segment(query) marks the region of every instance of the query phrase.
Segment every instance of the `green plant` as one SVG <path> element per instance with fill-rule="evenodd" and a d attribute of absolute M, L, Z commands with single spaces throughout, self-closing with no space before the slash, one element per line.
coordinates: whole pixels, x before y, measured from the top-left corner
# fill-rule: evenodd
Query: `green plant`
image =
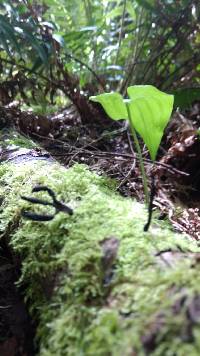
<path fill-rule="evenodd" d="M 175 106 L 186 107 L 191 104 L 191 94 L 193 102 L 199 95 L 198 91 L 199 83 L 199 28 L 200 12 L 196 0 L 182 0 L 178 2 L 169 0 L 158 1 L 152 0 L 87 0 L 83 1 L 75 0 L 45 0 L 40 4 L 34 1 L 1 0 L 0 5 L 0 50 L 1 88 L 3 93 L 0 97 L 0 104 L 7 105 L 15 100 L 32 108 L 34 112 L 45 115 L 57 110 L 57 106 L 64 107 L 65 103 L 60 99 L 61 95 L 75 105 L 85 122 L 93 117 L 87 97 L 105 89 L 117 91 L 123 95 L 132 83 L 148 83 L 175 94 Z M 193 94 L 186 90 L 192 87 Z"/>
<path fill-rule="evenodd" d="M 127 91 L 130 99 L 123 99 L 119 93 L 105 93 L 95 96 L 90 97 L 90 100 L 101 104 L 109 117 L 114 120 L 126 119 L 129 123 L 131 131 L 138 154 L 143 183 L 146 204 L 149 204 L 149 197 L 147 181 L 142 154 L 136 132 L 137 131 L 142 138 L 148 149 L 152 160 L 154 161 L 166 126 L 170 118 L 172 112 L 174 99 L 173 95 L 167 94 L 150 85 L 139 85 L 137 86 L 132 86 L 128 87 Z"/>

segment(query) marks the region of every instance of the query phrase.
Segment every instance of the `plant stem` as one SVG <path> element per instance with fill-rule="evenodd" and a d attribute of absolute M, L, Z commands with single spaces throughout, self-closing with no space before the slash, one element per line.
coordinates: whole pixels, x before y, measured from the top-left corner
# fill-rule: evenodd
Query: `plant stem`
<path fill-rule="evenodd" d="M 148 207 L 149 204 L 149 196 L 147 180 L 142 154 L 141 150 L 137 136 L 136 132 L 133 125 L 131 121 L 131 115 L 128 103 L 126 105 L 127 109 L 129 122 L 131 131 L 135 145 L 138 155 L 139 163 L 142 176 L 143 185 L 145 198 L 145 202 Z"/>

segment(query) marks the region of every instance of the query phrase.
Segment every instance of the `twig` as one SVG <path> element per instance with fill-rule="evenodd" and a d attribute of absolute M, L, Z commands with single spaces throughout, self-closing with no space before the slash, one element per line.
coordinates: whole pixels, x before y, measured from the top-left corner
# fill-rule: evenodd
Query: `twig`
<path fill-rule="evenodd" d="M 100 151 L 90 151 L 82 148 L 84 148 L 88 147 L 92 144 L 99 141 L 105 137 L 106 136 L 111 134 L 115 134 L 123 132 L 127 129 L 125 128 L 121 128 L 123 129 L 115 130 L 113 131 L 108 133 L 104 133 L 101 137 L 78 149 L 78 154 L 87 154 L 99 156 L 104 156 L 106 159 L 106 156 L 115 156 L 127 158 L 132 160 L 134 159 L 138 160 L 137 153 L 134 152 L 134 157 L 133 154 L 125 153 L 112 152 Z M 181 175 L 185 176 L 189 176 L 189 174 L 185 172 L 179 170 L 165 163 L 160 162 L 158 161 L 154 161 L 154 165 L 163 167 L 167 170 L 172 173 Z M 48 140 L 60 143 L 65 147 L 69 149 L 69 147 L 71 148 L 72 146 L 61 140 L 48 137 Z M 72 151 L 74 152 L 68 152 L 56 154 L 54 154 L 55 157 L 64 156 L 73 156 L 76 152 Z M 47 137 L 45 136 L 34 133 L 34 136 L 43 139 L 47 139 Z M 151 159 L 145 158 L 143 158 L 144 161 L 148 163 L 152 163 Z M 72 147 L 75 148 L 75 146 Z"/>
<path fill-rule="evenodd" d="M 88 71 L 90 71 L 99 83 L 101 87 L 102 90 L 105 91 L 106 91 L 106 89 L 103 82 L 102 82 L 100 78 L 92 68 L 84 62 L 76 57 L 70 54 L 66 53 L 65 54 L 65 55 L 76 62 L 80 64 L 88 69 Z"/>
<path fill-rule="evenodd" d="M 122 36 L 124 24 L 126 9 L 126 0 L 124 0 L 123 9 L 122 17 L 121 20 L 121 24 L 119 36 L 118 45 L 117 52 L 116 56 L 115 61 L 114 63 L 117 64 L 119 54 L 121 46 L 122 38 Z"/>
<path fill-rule="evenodd" d="M 134 42 L 133 54 L 131 55 L 131 59 L 129 64 L 128 75 L 127 75 L 125 80 L 123 81 L 121 86 L 120 88 L 120 92 L 124 95 L 132 77 L 132 73 L 133 73 L 135 67 L 135 63 L 138 57 L 137 55 L 139 43 L 140 36 L 140 32 L 139 30 L 136 34 L 136 38 Z M 140 9 L 139 12 L 138 16 L 136 20 L 137 22 L 137 26 L 140 26 L 142 19 L 142 17 L 143 9 Z"/>
<path fill-rule="evenodd" d="M 135 159 L 135 152 L 133 148 L 132 141 L 130 135 L 130 134 L 127 130 L 127 136 L 129 144 L 130 149 Z"/>
<path fill-rule="evenodd" d="M 115 156 L 128 158 L 132 160 L 133 158 L 133 156 L 132 155 L 127 153 L 128 154 L 123 153 L 113 152 L 98 151 L 92 152 L 88 150 L 84 150 L 84 151 L 80 149 L 78 153 L 94 155 L 99 156 L 103 156 L 108 159 L 110 159 L 109 158 L 105 156 Z M 159 162 L 160 161 L 154 161 L 154 163 L 156 166 L 160 166 L 171 172 L 171 173 L 178 174 L 186 176 L 189 176 L 189 174 L 185 172 L 179 170 L 167 164 Z M 59 154 L 54 154 L 55 158 L 57 156 L 74 155 L 74 152 L 65 152 L 67 153 Z M 144 161 L 150 163 L 152 163 L 151 159 L 143 158 Z M 137 154 L 135 158 L 136 159 L 138 160 Z"/>
<path fill-rule="evenodd" d="M 132 172 L 135 168 L 136 162 L 136 160 L 134 160 L 133 164 L 132 164 L 130 169 L 127 174 L 117 187 L 117 190 L 123 185 L 126 183 Z"/>

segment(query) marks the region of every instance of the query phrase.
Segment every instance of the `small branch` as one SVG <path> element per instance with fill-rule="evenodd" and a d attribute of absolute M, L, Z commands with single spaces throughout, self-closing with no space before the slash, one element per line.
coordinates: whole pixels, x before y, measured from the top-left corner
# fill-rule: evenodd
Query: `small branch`
<path fill-rule="evenodd" d="M 118 47 L 116 56 L 115 61 L 114 63 L 117 64 L 119 54 L 121 46 L 122 39 L 122 35 L 123 31 L 124 23 L 126 11 L 126 0 L 124 0 L 123 9 L 123 11 L 121 21 L 120 33 L 119 34 Z"/>
<path fill-rule="evenodd" d="M 102 82 L 100 78 L 93 69 L 84 62 L 76 57 L 70 54 L 66 53 L 65 55 L 76 62 L 80 64 L 88 69 L 88 71 L 90 71 L 96 79 L 100 85 L 102 90 L 105 91 L 106 91 L 106 89 L 103 82 Z"/>

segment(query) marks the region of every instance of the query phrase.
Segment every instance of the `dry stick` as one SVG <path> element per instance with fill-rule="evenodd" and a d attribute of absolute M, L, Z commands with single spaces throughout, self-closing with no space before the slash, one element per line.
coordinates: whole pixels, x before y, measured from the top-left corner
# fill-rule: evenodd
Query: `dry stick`
<path fill-rule="evenodd" d="M 120 183 L 117 187 L 118 190 L 122 185 L 124 185 L 126 183 L 132 172 L 135 168 L 136 164 L 136 155 L 133 148 L 132 141 L 130 137 L 130 134 L 127 130 L 127 136 L 129 144 L 130 149 L 133 155 L 134 162 L 133 163 L 131 166 L 130 170 L 128 172 Z"/>
<path fill-rule="evenodd" d="M 175 45 L 173 47 L 169 48 L 169 50 L 164 52 L 162 55 L 162 62 L 163 64 L 166 63 L 163 67 L 162 71 L 158 73 L 161 78 L 166 72 L 167 68 L 172 60 L 172 56 L 174 59 L 174 56 L 179 54 L 181 50 L 182 46 L 182 45 L 186 40 L 190 34 L 191 33 L 191 29 L 188 30 L 190 31 L 186 31 L 183 33 L 181 33 L 182 37 L 182 41 L 180 41 L 180 39 L 176 41 Z M 196 26 L 192 29 L 195 30 Z M 166 62 L 167 60 L 167 64 Z"/>
<path fill-rule="evenodd" d="M 133 153 L 136 155 L 135 156 L 134 158 L 132 154 L 125 153 L 111 152 L 101 151 L 97 151 L 91 152 L 91 151 L 80 148 L 77 153 L 78 154 L 87 154 L 99 156 L 104 156 L 106 159 L 106 156 L 115 156 L 129 158 L 138 160 L 137 153 Z M 189 174 L 185 172 L 179 170 L 167 164 L 158 161 L 154 161 L 154 165 L 163 167 L 164 168 L 170 172 L 175 174 L 179 174 L 185 176 L 189 176 Z M 61 140 L 56 139 L 48 137 L 48 140 L 56 142 L 63 144 L 63 147 L 71 148 L 72 146 Z M 64 153 L 54 154 L 55 157 L 64 156 L 69 156 L 74 155 L 75 152 L 66 152 Z M 92 145 L 90 144 L 93 143 L 100 141 L 104 136 L 108 136 L 105 133 L 104 135 L 96 140 L 94 140 L 90 143 L 84 146 L 84 147 L 88 147 Z M 47 139 L 47 137 L 45 136 L 34 133 L 34 136 L 43 139 Z M 151 159 L 145 158 L 143 158 L 144 161 L 148 163 L 152 163 Z M 77 148 L 74 145 L 73 148 Z"/>
<path fill-rule="evenodd" d="M 137 64 L 148 63 L 148 61 L 139 61 L 140 55 L 141 53 L 146 40 L 147 39 L 151 29 L 151 25 L 150 25 L 147 30 L 145 34 L 141 40 L 141 42 L 140 47 L 136 56 L 135 62 L 132 63 L 132 68 L 131 66 L 130 71 L 127 77 L 125 85 L 123 92 L 125 93 L 127 89 L 127 88 L 132 82 L 133 74 L 134 76 L 135 67 Z"/>
<path fill-rule="evenodd" d="M 144 81 L 146 74 L 152 66 L 152 65 L 156 60 L 157 59 L 158 59 L 161 54 L 163 47 L 165 43 L 165 41 L 163 45 L 163 41 L 157 46 L 159 47 L 155 49 L 158 51 L 156 55 L 154 56 L 152 60 L 151 61 L 151 57 L 146 63 L 146 66 L 144 66 L 143 71 L 143 77 L 141 78 L 141 82 L 145 82 Z M 164 34 L 166 29 L 163 29 L 162 35 L 161 36 L 165 35 Z"/>
<path fill-rule="evenodd" d="M 79 154 L 89 154 L 95 156 L 102 156 L 106 158 L 106 156 L 115 156 L 128 158 L 132 160 L 133 158 L 134 157 L 130 154 L 126 154 L 115 152 L 97 151 L 92 152 L 88 150 L 86 150 L 82 151 L 81 149 L 76 153 Z M 185 172 L 179 170 L 167 164 L 156 161 L 153 163 L 158 166 L 160 166 L 171 172 L 175 174 L 175 173 L 186 176 L 189 176 L 189 174 Z M 74 152 L 68 153 L 70 152 L 65 152 L 67 153 L 59 154 L 54 154 L 55 158 L 57 156 L 63 156 L 68 155 L 66 156 L 74 155 Z M 150 163 L 152 163 L 151 159 L 143 158 L 144 161 Z M 136 155 L 135 159 L 138 160 L 138 158 Z"/>
<path fill-rule="evenodd" d="M 91 153 L 91 151 L 84 150 L 86 149 L 84 148 L 90 147 L 94 148 L 96 147 L 92 146 L 93 144 L 98 142 L 102 140 L 105 137 L 110 136 L 113 134 L 117 134 L 126 131 L 126 128 L 122 128 L 122 129 L 112 131 L 112 132 L 105 133 L 101 135 L 102 136 L 97 139 L 93 140 L 89 143 L 86 144 L 80 148 L 78 148 L 78 153 L 80 153 L 82 151 L 87 153 Z M 52 141 L 56 143 L 62 144 L 62 148 L 65 148 L 69 149 L 74 148 L 72 149 L 77 149 L 77 147 L 62 140 L 53 138 L 48 136 L 48 137 L 35 133 L 31 133 L 34 137 L 47 140 L 50 141 Z M 65 155 L 65 154 L 58 154 L 56 155 L 61 156 Z M 67 152 L 66 154 L 68 155 L 71 153 Z M 73 155 L 74 153 L 73 151 L 71 154 Z"/>
<path fill-rule="evenodd" d="M 189 66 L 191 63 L 191 58 L 187 59 L 184 63 L 168 76 L 167 80 L 168 82 L 169 78 L 173 77 L 173 81 L 175 81 L 180 76 L 176 74 L 179 73 L 182 68 L 187 68 L 183 73 L 181 73 L 181 77 L 183 77 L 188 73 L 191 71 L 194 66 L 194 64 L 198 64 L 199 62 L 199 54 L 195 53 L 197 54 L 193 55 L 192 61 L 192 67 Z M 163 87 L 169 88 L 164 85 Z M 188 66 L 189 68 L 188 70 Z"/>
<path fill-rule="evenodd" d="M 135 168 L 135 164 L 136 160 L 134 160 L 134 162 L 131 167 L 127 174 L 120 183 L 117 187 L 118 190 L 122 185 L 124 185 L 126 183 L 132 172 Z"/>
<path fill-rule="evenodd" d="M 183 9 L 183 10 L 176 22 L 174 23 L 173 24 L 170 31 L 168 32 L 164 38 L 164 41 L 161 41 L 161 42 L 158 47 L 156 56 L 154 56 L 152 60 L 147 63 L 147 65 L 144 69 L 144 74 L 142 78 L 142 81 L 145 81 L 146 76 L 155 61 L 159 58 L 167 53 L 170 53 L 170 49 L 164 49 L 164 46 L 166 45 L 168 40 L 173 34 L 174 32 L 176 36 L 176 29 L 178 30 L 182 23 L 182 16 L 186 11 L 186 9 Z M 163 33 L 164 35 L 165 29 L 164 27 L 163 31 L 164 29 Z M 165 50 L 163 52 L 162 49 L 163 49 Z"/>
<path fill-rule="evenodd" d="M 175 45 L 170 49 L 164 53 L 165 55 L 162 60 L 163 68 L 158 74 L 162 81 L 162 77 L 166 72 L 169 65 L 172 60 L 172 57 L 175 58 L 183 48 L 180 41 L 177 41 Z M 174 79 L 174 75 L 177 71 L 178 73 L 178 78 L 180 75 L 183 76 L 183 74 L 179 73 L 182 68 L 186 66 L 188 67 L 188 63 L 191 63 L 194 59 L 194 54 L 192 54 L 188 61 L 188 58 L 187 61 L 183 66 L 178 67 L 178 71 L 177 69 L 168 76 L 164 84 L 163 83 L 163 88 L 165 88 L 167 83 L 169 82 L 168 78 L 173 78 L 173 82 L 175 81 Z M 186 40 L 191 33 L 191 28 L 190 31 L 185 32 L 187 33 L 182 34 L 185 38 L 184 37 L 185 42 Z M 167 86 L 167 87 L 171 87 L 170 82 Z M 192 29 L 195 30 L 196 26 Z M 159 69 L 161 66 L 160 64 L 160 66 Z M 165 66 L 164 64 L 165 62 Z"/>
<path fill-rule="evenodd" d="M 86 68 L 92 73 L 95 78 L 99 83 L 102 90 L 105 91 L 106 91 L 106 89 L 104 85 L 104 84 L 100 78 L 92 68 L 84 62 L 76 57 L 70 54 L 66 53 L 65 56 L 68 57 L 76 62 L 80 64 Z"/>
<path fill-rule="evenodd" d="M 118 47 L 116 56 L 115 61 L 114 63 L 117 64 L 118 58 L 120 52 L 122 39 L 122 35 L 124 24 L 126 9 L 126 0 L 124 0 L 123 9 L 123 11 L 121 21 L 120 33 L 119 34 Z"/>
<path fill-rule="evenodd" d="M 93 21 L 91 7 L 90 1 L 87 2 L 86 0 L 82 1 L 84 2 L 84 8 L 86 17 L 89 24 L 91 24 Z"/>
<path fill-rule="evenodd" d="M 172 28 L 170 30 L 161 41 L 158 46 L 156 55 L 149 61 L 144 69 L 143 74 L 144 72 L 144 74 L 141 80 L 144 82 L 147 74 L 155 61 L 162 55 L 166 53 L 166 51 L 170 51 L 168 49 L 164 49 L 165 47 L 164 47 L 167 43 L 168 39 L 172 36 L 173 33 L 175 28 L 178 26 L 178 22 L 180 21 L 180 18 L 179 18 L 176 23 L 174 23 Z M 162 35 L 160 36 L 164 36 L 164 34 L 166 30 L 166 28 L 163 28 Z M 163 48 L 164 50 L 163 52 Z"/>
<path fill-rule="evenodd" d="M 15 63 L 17 62 L 13 60 L 8 60 L 1 57 L 0 58 L 0 62 L 3 62 L 17 67 L 22 70 L 29 72 L 30 74 L 34 74 L 33 73 L 32 69 L 29 68 L 23 65 Z M 64 88 L 60 85 L 59 86 L 59 81 L 56 81 L 51 79 L 51 80 L 45 76 L 41 74 L 40 73 L 40 78 L 44 80 L 49 83 L 50 83 L 63 90 L 64 92 Z"/>
<path fill-rule="evenodd" d="M 105 89 L 104 85 L 99 77 L 91 67 L 89 66 L 84 62 L 80 60 L 76 57 L 67 53 L 65 55 L 83 66 L 84 66 L 92 73 L 95 78 L 99 83 L 103 90 L 105 91 Z M 18 64 L 13 60 L 9 60 L 2 58 L 0 58 L 0 62 L 1 61 L 8 64 L 16 66 L 21 69 L 30 73 L 33 74 L 33 73 L 32 69 L 26 67 L 26 66 Z M 59 85 L 59 81 L 56 81 L 45 76 L 40 74 L 40 78 L 60 88 L 61 88 L 61 85 Z M 63 91 L 63 88 L 62 89 Z"/>
<path fill-rule="evenodd" d="M 130 82 L 130 79 L 132 79 L 132 75 L 135 65 L 136 61 L 137 63 L 137 59 L 139 56 L 137 55 L 139 43 L 140 33 L 140 31 L 138 31 L 136 37 L 135 45 L 134 47 L 133 54 L 128 67 L 128 74 L 126 78 L 127 79 L 124 79 L 120 87 L 119 91 L 123 94 L 125 94 L 127 88 Z M 143 9 L 141 9 L 138 16 L 136 22 L 137 20 L 137 27 L 139 27 L 141 23 L 142 19 L 142 15 Z M 142 45 L 143 47 L 143 44 Z"/>
<path fill-rule="evenodd" d="M 81 116 L 82 116 L 83 113 L 82 108 L 86 107 L 83 105 L 87 104 L 86 106 L 87 116 L 89 115 L 88 112 L 88 108 L 90 112 L 91 115 L 91 107 L 87 99 L 84 95 L 81 95 L 79 89 L 77 89 L 76 93 L 74 92 L 75 86 L 72 81 L 73 77 L 68 72 L 64 70 L 63 63 L 59 63 L 59 61 L 57 61 L 57 65 L 61 72 L 63 76 L 63 78 L 62 85 L 60 80 L 56 81 L 53 79 L 49 79 L 46 77 L 40 74 L 40 78 L 46 81 L 51 85 L 54 85 L 56 89 L 60 89 L 72 102 Z M 2 58 L 0 58 L 0 62 L 4 62 L 9 64 L 14 65 L 21 69 L 30 73 L 33 73 L 31 69 L 28 68 L 23 65 L 19 65 L 14 61 L 6 60 Z M 76 94 L 80 94 L 78 98 Z M 82 105 L 81 103 L 82 100 Z"/>
<path fill-rule="evenodd" d="M 134 158 L 135 158 L 135 152 L 133 148 L 132 141 L 130 137 L 130 134 L 127 130 L 127 136 L 129 144 L 129 146 Z"/>
<path fill-rule="evenodd" d="M 97 139 L 93 140 L 88 144 L 88 143 L 81 147 L 78 151 L 79 152 L 75 152 L 73 156 L 71 158 L 69 162 L 69 163 L 81 152 L 79 151 L 83 151 L 84 153 L 85 148 L 90 147 L 94 148 L 96 147 L 92 146 L 93 144 L 98 142 L 102 140 L 105 137 L 115 134 L 121 133 L 125 131 L 127 129 L 125 128 L 120 128 L 122 129 L 112 131 L 112 132 L 102 134 L 102 136 Z"/>

